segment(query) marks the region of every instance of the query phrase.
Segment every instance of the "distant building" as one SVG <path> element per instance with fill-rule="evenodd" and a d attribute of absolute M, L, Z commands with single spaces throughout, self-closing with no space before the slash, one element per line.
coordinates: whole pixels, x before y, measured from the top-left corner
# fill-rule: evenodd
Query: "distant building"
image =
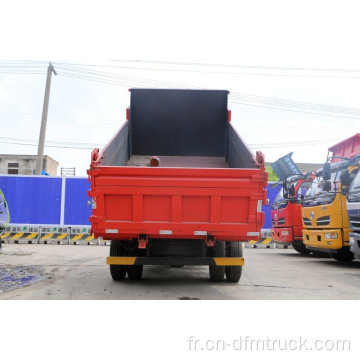
<path fill-rule="evenodd" d="M 26 175 L 33 175 L 35 174 L 37 155 L 20 155 L 4 154 L 0 154 L 0 174 Z M 57 170 L 59 163 L 47 155 L 43 155 L 43 170 L 50 175 L 55 176 L 57 175 Z"/>

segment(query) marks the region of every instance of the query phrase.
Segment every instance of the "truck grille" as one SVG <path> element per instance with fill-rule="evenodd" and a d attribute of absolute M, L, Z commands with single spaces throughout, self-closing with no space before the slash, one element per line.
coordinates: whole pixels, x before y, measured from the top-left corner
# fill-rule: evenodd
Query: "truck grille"
<path fill-rule="evenodd" d="M 320 226 L 325 226 L 330 224 L 330 216 L 325 216 L 323 217 L 319 217 L 316 222 L 317 225 Z"/>
<path fill-rule="evenodd" d="M 285 217 L 281 217 L 283 218 L 279 218 L 278 221 L 278 225 L 284 225 L 285 223 Z"/>
<path fill-rule="evenodd" d="M 274 219 L 272 219 L 272 225 L 275 225 L 276 223 Z"/>
<path fill-rule="evenodd" d="M 354 228 L 360 228 L 360 216 L 358 215 L 351 215 L 349 220 L 350 220 L 351 227 Z"/>
<path fill-rule="evenodd" d="M 303 217 L 303 221 L 305 225 L 311 226 L 312 224 L 310 219 L 305 217 Z"/>

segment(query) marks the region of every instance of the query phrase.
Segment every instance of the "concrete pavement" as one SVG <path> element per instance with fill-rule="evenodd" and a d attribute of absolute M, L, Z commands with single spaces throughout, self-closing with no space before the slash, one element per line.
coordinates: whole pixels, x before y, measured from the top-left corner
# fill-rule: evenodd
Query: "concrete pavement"
<path fill-rule="evenodd" d="M 37 282 L 30 285 L 26 284 L 14 290 L 0 292 L 0 299 L 177 299 L 286 299 L 360 299 L 360 262 L 356 261 L 346 264 L 338 262 L 330 258 L 318 258 L 310 255 L 303 256 L 290 249 L 244 249 L 245 264 L 242 277 L 238 284 L 222 283 L 210 283 L 207 267 L 190 266 L 181 268 L 173 268 L 166 266 L 152 266 L 144 267 L 143 279 L 135 282 L 127 280 L 116 282 L 111 279 L 105 260 L 110 248 L 106 246 L 35 245 L 3 244 L 3 252 L 0 256 L 0 267 L 5 271 L 14 271 L 24 267 L 31 270 L 31 274 L 37 277 Z"/>

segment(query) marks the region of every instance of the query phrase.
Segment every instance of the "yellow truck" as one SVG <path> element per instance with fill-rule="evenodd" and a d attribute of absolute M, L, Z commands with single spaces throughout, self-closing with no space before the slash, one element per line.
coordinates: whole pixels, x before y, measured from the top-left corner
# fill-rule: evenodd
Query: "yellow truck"
<path fill-rule="evenodd" d="M 349 222 L 346 203 L 347 193 L 353 179 L 359 168 L 360 158 L 357 154 L 360 136 L 356 135 L 330 148 L 327 161 L 317 175 L 306 194 L 302 204 L 303 237 L 303 241 L 305 245 L 309 250 L 327 252 L 330 256 L 339 261 L 346 262 L 354 260 L 354 256 L 349 247 Z"/>

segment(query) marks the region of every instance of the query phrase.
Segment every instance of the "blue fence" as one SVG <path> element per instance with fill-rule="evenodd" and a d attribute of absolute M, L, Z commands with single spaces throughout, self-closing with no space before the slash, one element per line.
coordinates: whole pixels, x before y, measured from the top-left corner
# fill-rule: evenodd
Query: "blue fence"
<path fill-rule="evenodd" d="M 87 178 L 66 178 L 65 195 L 64 220 L 64 225 L 90 225 L 89 220 L 91 213 L 91 198 L 86 194 L 90 188 L 90 184 Z"/>
<path fill-rule="evenodd" d="M 269 183 L 267 189 L 267 197 L 269 200 L 269 205 L 263 205 L 262 210 L 265 214 L 265 222 L 263 228 L 266 229 L 270 229 L 272 228 L 271 217 L 271 205 L 273 202 L 276 196 L 281 188 L 281 185 L 277 185 L 277 186 L 273 188 L 270 186 L 274 183 Z"/>
<path fill-rule="evenodd" d="M 91 200 L 87 195 L 90 185 L 87 178 L 68 178 L 41 176 L 0 176 L 0 186 L 6 198 L 10 212 L 10 220 L 11 224 L 31 224 L 36 225 L 40 224 L 63 225 L 90 225 L 89 220 L 91 213 Z"/>
<path fill-rule="evenodd" d="M 72 178 L 68 178 L 41 176 L 0 176 L 0 187 L 4 193 L 9 207 L 11 224 L 27 224 L 40 225 L 44 224 L 74 226 L 90 225 L 89 220 L 91 213 L 91 198 L 87 195 L 90 185 L 87 178 L 76 177 Z M 265 220 L 264 229 L 271 229 L 271 205 L 264 205 L 262 208 L 265 213 Z M 273 189 L 268 185 L 268 196 L 271 204 L 279 190 L 279 186 Z"/>

